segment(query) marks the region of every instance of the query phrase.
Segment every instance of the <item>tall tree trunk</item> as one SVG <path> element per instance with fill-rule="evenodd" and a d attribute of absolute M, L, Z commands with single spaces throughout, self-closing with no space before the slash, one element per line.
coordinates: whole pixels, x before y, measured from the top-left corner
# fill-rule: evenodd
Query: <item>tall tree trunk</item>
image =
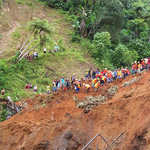
<path fill-rule="evenodd" d="M 39 31 L 39 32 L 31 41 L 24 49 L 20 54 L 19 57 L 20 59 L 21 56 L 28 47 L 37 37 L 41 32 L 42 30 Z"/>
<path fill-rule="evenodd" d="M 36 27 L 34 27 L 34 28 L 30 34 L 27 38 L 23 45 L 22 46 L 19 51 L 21 51 L 26 43 L 33 33 Z"/>
<path fill-rule="evenodd" d="M 40 42 L 42 43 L 39 43 L 26 52 L 22 57 L 20 57 L 19 61 L 32 50 L 44 42 Z"/>

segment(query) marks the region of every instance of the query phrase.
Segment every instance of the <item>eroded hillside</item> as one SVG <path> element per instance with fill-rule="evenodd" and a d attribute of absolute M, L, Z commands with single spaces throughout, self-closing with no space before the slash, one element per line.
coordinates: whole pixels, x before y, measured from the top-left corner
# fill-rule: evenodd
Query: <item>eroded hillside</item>
<path fill-rule="evenodd" d="M 149 135 L 150 128 L 149 116 L 150 106 L 150 71 L 145 71 L 144 73 L 133 76 L 127 77 L 127 79 L 116 80 L 114 83 L 106 84 L 102 87 L 101 86 L 99 90 L 96 94 L 92 88 L 88 95 L 84 91 L 83 86 L 78 94 L 71 90 L 66 92 L 60 91 L 52 95 L 41 95 L 26 99 L 27 104 L 28 102 L 28 107 L 23 110 L 18 114 L 0 124 L 0 130 L 1 136 L 0 141 L 1 149 L 46 149 L 55 150 L 57 149 L 62 150 L 66 149 L 71 150 L 80 149 L 99 132 L 104 136 L 108 143 L 111 143 L 122 131 L 127 130 L 118 140 L 115 144 L 113 149 L 118 150 L 150 150 L 150 133 Z M 100 105 L 95 107 L 87 113 L 85 113 L 84 109 L 76 108 L 76 104 L 73 99 L 74 95 L 79 100 L 91 95 L 94 96 L 102 95 L 107 97 L 107 100 Z M 87 147 L 90 149 L 95 149 L 97 143 L 100 150 L 107 148 L 106 143 L 99 138 L 94 141 Z M 114 85 L 119 87 L 115 95 L 111 97 L 108 93 L 108 90 Z M 127 81 L 131 81 L 134 79 L 136 81 L 129 85 Z"/>

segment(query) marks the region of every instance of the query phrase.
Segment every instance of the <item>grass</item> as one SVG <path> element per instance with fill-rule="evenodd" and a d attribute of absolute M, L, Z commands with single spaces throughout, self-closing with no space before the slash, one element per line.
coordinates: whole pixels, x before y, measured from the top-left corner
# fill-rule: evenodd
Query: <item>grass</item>
<path fill-rule="evenodd" d="M 90 65 L 89 59 L 84 57 L 84 52 L 80 43 L 71 43 L 71 33 L 73 32 L 72 27 L 70 20 L 66 21 L 65 19 L 67 14 L 59 10 L 55 10 L 53 9 L 51 10 L 45 6 L 47 17 L 51 17 L 52 22 L 57 23 L 59 28 L 57 28 L 58 32 L 52 36 L 53 39 L 52 44 L 46 43 L 47 50 L 54 49 L 55 44 L 58 44 L 61 48 L 65 48 L 65 51 L 54 53 L 49 53 L 43 54 L 43 47 L 38 47 L 34 50 L 39 53 L 39 58 L 34 60 L 30 62 L 23 60 L 23 58 L 21 62 L 13 62 L 14 57 L 6 58 L 0 60 L 5 64 L 2 68 L 6 67 L 6 71 L 0 77 L 3 81 L 3 85 L 2 83 L 0 87 L 5 89 L 6 93 L 4 97 L 11 96 L 14 101 L 20 100 L 19 96 L 23 98 L 34 96 L 36 94 L 44 93 L 46 92 L 46 88 L 49 83 L 51 87 L 54 79 L 59 79 L 63 76 L 69 79 L 75 71 L 77 74 L 78 78 L 83 77 L 84 71 L 84 67 Z M 15 29 L 15 30 L 11 35 L 12 43 L 8 43 L 11 45 L 11 52 L 15 50 L 15 45 L 22 40 L 25 39 L 25 33 L 29 33 L 26 27 L 22 26 Z M 24 86 L 28 83 L 32 83 L 33 86 L 37 84 L 38 89 L 38 93 L 34 93 L 33 90 L 26 90 Z M 28 2 L 20 0 L 16 0 L 17 3 L 24 4 Z M 29 48 L 33 47 L 37 43 L 40 41 L 36 40 Z M 32 0 L 33 6 L 37 7 L 33 0 Z M 86 42 L 87 46 L 90 43 Z M 30 54 L 31 55 L 33 54 L 33 50 Z M 38 9 L 43 6 L 38 7 Z M 73 15 L 71 18 L 73 19 Z"/>
<path fill-rule="evenodd" d="M 26 2 L 22 0 L 16 0 L 14 1 L 18 4 L 27 5 L 33 7 L 33 3 L 31 2 Z"/>

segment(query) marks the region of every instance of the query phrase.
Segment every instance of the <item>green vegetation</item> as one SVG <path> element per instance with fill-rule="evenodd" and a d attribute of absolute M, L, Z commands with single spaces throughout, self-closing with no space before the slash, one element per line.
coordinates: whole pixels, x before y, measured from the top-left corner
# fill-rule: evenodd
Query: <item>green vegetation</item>
<path fill-rule="evenodd" d="M 37 46 L 42 45 L 47 43 L 45 42 L 47 42 L 51 43 L 50 38 L 50 37 L 54 31 L 54 27 L 50 24 L 49 24 L 48 20 L 45 19 L 41 20 L 38 18 L 34 18 L 34 20 L 29 22 L 28 21 L 29 27 L 30 30 L 31 28 L 31 32 L 27 38 L 24 43 L 21 47 L 19 51 L 20 53 L 19 57 L 19 61 L 32 50 L 36 48 Z M 32 44 L 32 41 L 33 43 L 35 39 L 39 41 L 37 44 L 32 47 L 27 51 L 26 51 L 28 47 Z M 32 35 L 34 35 L 31 41 L 29 41 L 29 40 Z M 30 43 L 27 43 L 28 42 Z"/>
<path fill-rule="evenodd" d="M 26 2 L 22 0 L 15 0 L 16 3 L 20 4 L 27 5 L 32 7 L 33 5 L 33 3 L 31 2 Z"/>
<path fill-rule="evenodd" d="M 3 0 L 0 0 L 0 10 L 2 8 L 3 4 Z"/>
<path fill-rule="evenodd" d="M 60 8 L 66 11 L 66 15 L 69 21 L 74 22 L 73 25 L 75 31 L 72 35 L 71 41 L 81 43 L 88 50 L 98 63 L 100 63 L 103 68 L 106 64 L 106 67 L 111 68 L 119 67 L 124 66 L 130 66 L 130 63 L 135 60 L 140 60 L 141 58 L 150 56 L 150 2 L 141 0 L 128 1 L 120 0 L 110 0 L 112 1 L 107 0 L 103 1 L 87 0 L 84 1 L 80 0 L 75 1 L 71 0 L 66 1 L 64 0 L 40 0 L 46 4 L 51 7 Z M 85 45 L 85 38 L 88 39 L 88 45 Z"/>

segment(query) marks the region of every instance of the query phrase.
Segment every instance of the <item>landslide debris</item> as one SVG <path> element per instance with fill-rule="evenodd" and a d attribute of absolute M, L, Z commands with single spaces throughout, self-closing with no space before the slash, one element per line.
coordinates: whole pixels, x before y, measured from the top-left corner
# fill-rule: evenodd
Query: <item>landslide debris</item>
<path fill-rule="evenodd" d="M 112 96 L 116 95 L 116 91 L 117 91 L 119 87 L 117 86 L 113 86 L 108 90 L 108 93 L 111 97 Z"/>
<path fill-rule="evenodd" d="M 79 108 L 85 108 L 86 110 L 90 110 L 96 106 L 100 105 L 101 104 L 106 100 L 108 99 L 104 96 L 103 96 L 100 95 L 95 97 L 91 96 L 87 96 L 79 102 L 77 103 L 76 107 Z"/>
<path fill-rule="evenodd" d="M 78 101 L 77 98 L 78 97 L 73 97 L 73 98 L 76 103 L 76 107 L 79 108 L 84 108 L 86 110 L 90 110 L 96 106 L 100 105 L 109 98 L 105 97 L 107 96 L 98 95 L 100 96 L 95 96 L 95 97 L 91 95 L 89 96 L 87 96 L 83 99 Z M 107 91 L 108 95 L 112 97 L 112 96 L 116 95 L 116 91 L 117 91 L 119 87 L 117 86 L 113 86 Z"/>
<path fill-rule="evenodd" d="M 137 77 L 135 77 L 130 80 L 131 81 L 125 81 L 127 82 L 123 83 L 122 87 L 128 86 L 133 83 L 138 81 L 143 77 L 141 76 Z"/>

